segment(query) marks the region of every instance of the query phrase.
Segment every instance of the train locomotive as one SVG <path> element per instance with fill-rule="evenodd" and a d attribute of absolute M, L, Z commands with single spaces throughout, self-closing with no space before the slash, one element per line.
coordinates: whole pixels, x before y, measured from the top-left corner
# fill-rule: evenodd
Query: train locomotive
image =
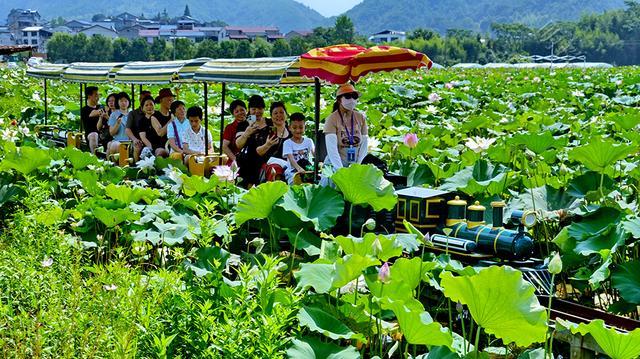
<path fill-rule="evenodd" d="M 523 261 L 529 259 L 534 253 L 534 242 L 526 229 L 536 225 L 536 216 L 534 211 L 513 210 L 506 224 L 503 220 L 506 204 L 502 201 L 491 202 L 492 218 L 491 226 L 484 221 L 486 208 L 477 201 L 469 205 L 467 201 L 447 192 L 421 187 L 410 187 L 397 190 L 398 200 L 393 216 L 394 220 L 394 228 L 396 232 L 407 232 L 404 223 L 405 219 L 423 233 L 429 233 L 432 242 L 435 250 L 478 259 L 498 258 L 515 261 Z M 508 224 L 515 229 L 505 228 Z"/>

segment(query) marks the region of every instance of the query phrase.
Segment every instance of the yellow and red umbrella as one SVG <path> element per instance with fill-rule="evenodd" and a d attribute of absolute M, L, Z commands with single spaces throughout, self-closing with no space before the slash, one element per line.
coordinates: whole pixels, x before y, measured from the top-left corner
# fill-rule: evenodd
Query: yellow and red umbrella
<path fill-rule="evenodd" d="M 301 56 L 300 61 L 300 75 L 311 78 L 315 77 L 333 84 L 344 84 L 351 80 L 355 82 L 360 78 L 371 72 L 402 70 L 415 70 L 425 66 L 430 69 L 433 63 L 427 56 L 419 52 L 409 49 L 390 46 L 377 46 L 369 48 L 355 45 L 344 44 L 314 49 Z"/>

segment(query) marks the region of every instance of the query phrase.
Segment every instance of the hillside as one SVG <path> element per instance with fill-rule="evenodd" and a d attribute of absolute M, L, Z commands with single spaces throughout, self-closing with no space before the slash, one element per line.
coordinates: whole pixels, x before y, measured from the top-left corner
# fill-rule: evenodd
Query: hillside
<path fill-rule="evenodd" d="M 492 22 L 523 22 L 530 25 L 542 25 L 552 20 L 572 20 L 585 13 L 602 12 L 606 10 L 624 7 L 624 0 L 472 0 L 365 0 L 346 13 L 353 21 L 358 32 L 366 34 L 388 29 L 399 30 L 410 30 L 418 27 L 431 28 L 443 32 L 451 28 L 461 28 L 479 31 L 488 31 Z"/>
<path fill-rule="evenodd" d="M 229 24 L 248 26 L 277 26 L 285 32 L 294 28 L 299 29 L 310 29 L 325 22 L 326 18 L 314 10 L 293 0 L 271 0 L 267 1 L 245 0 L 185 0 L 176 2 L 175 0 L 148 0 L 141 2 L 133 2 L 126 0 L 112 0 L 107 2 L 80 0 L 0 0 L 0 22 L 4 22 L 9 11 L 13 8 L 26 8 L 37 9 L 44 18 L 48 19 L 59 16 L 69 19 L 90 19 L 95 13 L 103 13 L 107 15 L 116 15 L 125 11 L 138 15 L 144 13 L 148 18 L 166 9 L 170 17 L 181 15 L 186 4 L 190 7 L 192 16 L 202 20 L 222 20 Z"/>

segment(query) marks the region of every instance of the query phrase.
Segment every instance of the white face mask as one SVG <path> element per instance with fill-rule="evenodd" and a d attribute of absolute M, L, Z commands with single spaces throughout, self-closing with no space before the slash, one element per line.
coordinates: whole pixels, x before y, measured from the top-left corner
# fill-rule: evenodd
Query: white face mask
<path fill-rule="evenodd" d="M 352 99 L 342 98 L 341 101 L 342 106 L 346 109 L 351 111 L 354 110 L 357 104 L 357 100 L 356 99 Z"/>

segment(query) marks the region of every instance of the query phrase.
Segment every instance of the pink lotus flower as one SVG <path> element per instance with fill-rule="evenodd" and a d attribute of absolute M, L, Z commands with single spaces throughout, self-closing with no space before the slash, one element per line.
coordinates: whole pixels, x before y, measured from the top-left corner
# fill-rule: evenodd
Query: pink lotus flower
<path fill-rule="evenodd" d="M 444 87 L 447 89 L 452 89 L 454 88 L 454 84 L 449 82 L 447 83 L 445 83 Z"/>
<path fill-rule="evenodd" d="M 389 281 L 390 277 L 390 270 L 389 265 L 386 261 L 379 270 L 378 274 L 378 278 L 381 282 L 386 283 Z"/>
<path fill-rule="evenodd" d="M 408 147 L 412 149 L 416 147 L 418 143 L 419 140 L 416 134 L 414 133 L 407 133 L 404 137 L 404 144 Z"/>
<path fill-rule="evenodd" d="M 436 103 L 440 101 L 442 98 L 441 96 L 436 93 L 432 93 L 428 95 L 428 101 L 432 103 Z"/>

